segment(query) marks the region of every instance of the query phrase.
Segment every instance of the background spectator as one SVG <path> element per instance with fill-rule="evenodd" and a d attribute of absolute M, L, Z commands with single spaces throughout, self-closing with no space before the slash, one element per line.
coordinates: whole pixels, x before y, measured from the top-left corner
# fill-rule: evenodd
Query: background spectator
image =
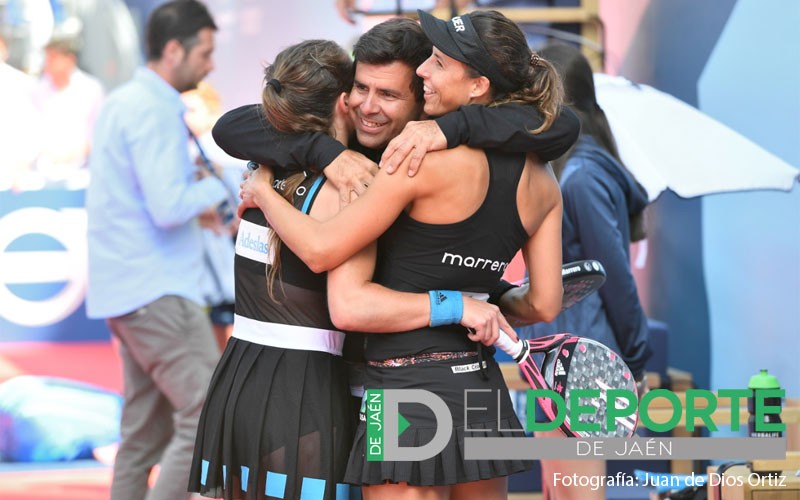
<path fill-rule="evenodd" d="M 78 39 L 73 36 L 56 36 L 49 41 L 44 50 L 44 59 L 41 76 L 34 90 L 34 102 L 41 118 L 37 133 L 41 147 L 36 164 L 37 170 L 50 182 L 66 181 L 67 187 L 84 188 L 88 182 L 85 168 L 91 143 L 91 135 L 95 120 L 104 96 L 103 87 L 97 79 L 81 70 L 77 65 Z"/>

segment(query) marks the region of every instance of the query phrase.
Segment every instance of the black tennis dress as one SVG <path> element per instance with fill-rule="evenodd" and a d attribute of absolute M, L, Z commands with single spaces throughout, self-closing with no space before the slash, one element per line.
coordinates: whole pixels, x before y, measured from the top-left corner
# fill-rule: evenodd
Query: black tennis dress
<path fill-rule="evenodd" d="M 367 461 L 364 404 L 345 478 L 349 483 L 367 485 L 402 482 L 417 486 L 447 485 L 505 476 L 531 468 L 532 462 L 513 460 L 465 460 L 464 455 L 464 437 L 524 437 L 499 368 L 493 357 L 494 348 L 486 348 L 469 340 L 466 329 L 458 324 L 391 334 L 366 335 L 365 356 L 367 360 L 365 389 L 423 389 L 433 392 L 447 404 L 453 420 L 453 430 L 448 444 L 438 455 L 423 461 Z M 426 292 L 430 290 L 457 290 L 485 296 L 499 280 L 508 264 L 529 237 L 521 222 L 516 201 L 517 188 L 525 163 L 524 155 L 486 151 L 491 174 L 486 198 L 478 210 L 464 221 L 450 224 L 429 224 L 420 222 L 403 213 L 380 239 L 375 281 L 395 290 L 411 292 Z M 421 446 L 429 442 L 436 433 L 435 416 L 425 405 L 400 403 L 399 412 L 410 424 L 399 436 L 399 446 Z M 485 408 L 482 412 L 470 410 L 465 423 L 465 391 L 469 391 L 467 406 Z"/>
<path fill-rule="evenodd" d="M 346 499 L 349 489 L 343 478 L 358 416 L 350 395 L 345 363 L 341 356 L 345 335 L 333 328 L 327 307 L 325 274 L 314 274 L 283 244 L 281 248 L 281 274 L 274 284 L 275 301 L 268 296 L 266 273 L 272 260 L 268 243 L 270 230 L 260 209 L 249 209 L 244 213 L 237 236 L 235 264 L 235 314 L 233 334 L 214 373 L 200 419 L 188 489 L 210 497 L 259 499 L 272 498 Z M 325 177 L 304 181 L 296 192 L 295 206 L 307 214 Z"/>

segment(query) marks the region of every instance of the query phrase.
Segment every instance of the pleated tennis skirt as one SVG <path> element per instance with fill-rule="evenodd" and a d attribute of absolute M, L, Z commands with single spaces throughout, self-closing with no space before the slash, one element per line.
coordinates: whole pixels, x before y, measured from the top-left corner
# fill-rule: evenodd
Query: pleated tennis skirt
<path fill-rule="evenodd" d="M 478 368 L 478 356 L 442 361 L 432 361 L 401 367 L 381 367 L 367 366 L 365 376 L 365 389 L 424 389 L 434 393 L 446 403 L 453 420 L 453 431 L 445 448 L 435 456 L 422 461 L 367 461 L 366 417 L 363 403 L 355 439 L 348 463 L 345 481 L 355 485 L 370 485 L 405 482 L 414 486 L 449 485 L 506 476 L 533 468 L 533 462 L 521 460 L 465 460 L 464 437 L 521 437 L 525 435 L 512 406 L 509 394 L 498 365 L 491 355 L 486 357 L 485 377 Z M 436 421 L 433 412 L 424 405 L 399 403 L 399 412 L 410 424 L 398 437 L 399 446 L 422 446 L 431 441 L 436 433 Z M 465 390 L 482 390 L 487 392 L 470 392 L 467 401 L 470 411 L 464 422 Z M 479 412 L 472 408 L 485 408 Z"/>
<path fill-rule="evenodd" d="M 350 395 L 345 363 L 341 357 L 322 352 L 286 349 L 252 343 L 234 337 L 230 340 L 213 376 L 200 420 L 190 474 L 189 490 L 209 497 L 226 499 L 303 498 L 324 500 L 347 499 L 349 487 L 342 482 L 359 412 Z"/>

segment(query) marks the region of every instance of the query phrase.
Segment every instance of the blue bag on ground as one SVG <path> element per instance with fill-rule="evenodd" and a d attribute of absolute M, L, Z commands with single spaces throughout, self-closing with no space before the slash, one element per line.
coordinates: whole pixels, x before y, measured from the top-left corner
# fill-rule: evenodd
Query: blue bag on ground
<path fill-rule="evenodd" d="M 25 375 L 12 378 L 0 384 L 0 460 L 38 462 L 71 460 L 92 457 L 93 448 L 111 444 L 119 440 L 122 397 L 115 393 L 92 385 L 60 378 Z"/>

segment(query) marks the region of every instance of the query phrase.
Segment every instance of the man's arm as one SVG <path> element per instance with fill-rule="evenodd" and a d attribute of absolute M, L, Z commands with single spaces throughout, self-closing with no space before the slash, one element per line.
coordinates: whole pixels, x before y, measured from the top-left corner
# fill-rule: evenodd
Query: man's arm
<path fill-rule="evenodd" d="M 278 166 L 291 171 L 304 170 L 311 165 L 323 169 L 347 148 L 329 135 L 321 132 L 312 132 L 297 134 L 284 134 L 275 130 L 264 116 L 260 105 L 253 104 L 240 107 L 227 112 L 217 121 L 212 130 L 213 139 L 227 154 L 239 159 L 272 166 Z"/>
<path fill-rule="evenodd" d="M 363 155 L 349 150 L 341 143 L 326 133 L 318 132 L 309 132 L 297 134 L 287 134 L 276 131 L 264 116 L 261 106 L 257 104 L 239 107 L 226 113 L 217 121 L 211 132 L 216 143 L 228 154 L 233 157 L 266 165 L 277 166 L 289 171 L 299 171 L 314 166 L 324 171 L 327 177 L 339 191 L 342 202 L 347 202 L 350 198 L 350 193 L 362 194 L 377 172 L 377 165 Z"/>
<path fill-rule="evenodd" d="M 164 228 L 172 228 L 186 223 L 227 198 L 227 191 L 222 181 L 210 175 L 196 181 L 191 174 L 197 169 L 189 157 L 186 128 L 179 116 L 174 116 L 168 108 L 158 108 L 155 104 L 141 110 L 135 127 L 125 127 L 126 147 L 132 160 L 139 190 L 146 208 L 155 225 Z"/>
<path fill-rule="evenodd" d="M 479 105 L 462 106 L 457 110 L 431 121 L 409 122 L 401 134 L 390 142 L 381 159 L 381 166 L 391 173 L 399 166 L 408 155 L 413 156 L 407 172 L 414 176 L 426 152 L 455 147 L 462 144 L 485 149 L 497 149 L 509 152 L 535 153 L 539 159 L 545 162 L 562 156 L 576 141 L 580 131 L 580 124 L 575 112 L 563 105 L 559 114 L 549 129 L 537 134 L 530 133 L 542 125 L 543 119 L 534 105 L 505 104 L 494 107 Z"/>
<path fill-rule="evenodd" d="M 335 0 L 334 5 L 339 15 L 343 20 L 352 25 L 356 24 L 354 17 L 352 16 L 352 12 L 355 6 L 355 0 Z"/>
<path fill-rule="evenodd" d="M 495 107 L 475 105 L 463 106 L 454 112 L 435 120 L 447 139 L 447 147 L 451 148 L 461 144 L 466 144 L 473 147 L 498 149 L 509 152 L 533 152 L 544 162 L 558 158 L 565 153 L 577 139 L 580 131 L 580 123 L 574 112 L 564 105 L 551 127 L 544 131 L 536 134 L 529 132 L 541 126 L 543 120 L 537 109 L 533 105 L 507 104 Z"/>

